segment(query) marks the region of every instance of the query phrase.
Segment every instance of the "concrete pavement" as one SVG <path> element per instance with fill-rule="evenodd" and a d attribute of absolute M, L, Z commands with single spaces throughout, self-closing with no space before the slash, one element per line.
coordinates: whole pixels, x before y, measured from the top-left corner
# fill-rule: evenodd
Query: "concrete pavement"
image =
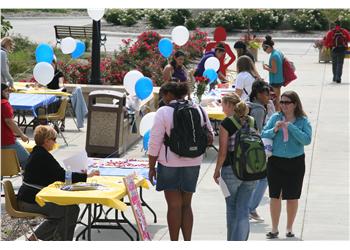
<path fill-rule="evenodd" d="M 350 69 L 349 60 L 345 60 L 342 84 L 332 83 L 331 64 L 319 64 L 317 52 L 310 43 L 277 42 L 276 47 L 281 49 L 289 59 L 296 64 L 298 79 L 282 90 L 294 90 L 299 94 L 306 112 L 311 122 L 313 130 L 312 144 L 305 148 L 306 160 L 306 170 L 302 194 L 294 227 L 296 238 L 291 240 L 349 240 L 349 116 L 349 101 Z M 209 148 L 202 165 L 196 193 L 193 198 L 194 223 L 193 232 L 193 240 L 226 240 L 225 206 L 224 197 L 212 178 L 215 166 L 217 153 Z M 153 223 L 153 218 L 150 212 L 145 210 L 146 217 L 154 240 L 169 240 L 166 218 L 166 204 L 163 193 L 155 191 L 155 187 L 144 191 L 145 199 L 157 213 L 158 223 Z M 73 124 L 69 119 L 65 134 L 68 139 L 69 147 L 63 146 L 53 153 L 59 161 L 85 147 L 85 129 L 78 133 Z M 258 211 L 265 219 L 265 223 L 251 223 L 251 231 L 249 240 L 265 240 L 265 233 L 271 229 L 271 220 L 269 214 L 269 200 L 266 192 Z M 93 229 L 92 240 L 129 240 L 120 230 L 103 230 L 99 231 Z M 280 240 L 286 240 L 285 236 L 286 216 L 285 203 L 283 203 L 280 225 Z M 141 151 L 142 145 L 140 141 L 124 157 L 145 157 L 145 153 Z M 268 56 L 260 49 L 258 57 L 257 67 L 263 77 L 267 77 L 266 72 L 262 72 L 261 62 L 268 62 Z M 126 215 L 134 222 L 130 208 Z M 82 226 L 77 226 L 77 233 Z M 133 232 L 127 225 L 128 231 Z"/>

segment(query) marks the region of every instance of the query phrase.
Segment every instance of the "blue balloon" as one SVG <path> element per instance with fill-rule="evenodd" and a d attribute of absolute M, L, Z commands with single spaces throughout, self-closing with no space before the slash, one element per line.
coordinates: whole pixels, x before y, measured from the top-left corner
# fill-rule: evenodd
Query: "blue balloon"
<path fill-rule="evenodd" d="M 171 40 L 167 38 L 163 38 L 159 41 L 158 46 L 159 50 L 162 55 L 166 58 L 167 58 L 172 54 L 173 50 L 173 44 Z"/>
<path fill-rule="evenodd" d="M 137 81 L 135 85 L 135 91 L 136 95 L 139 99 L 143 100 L 150 96 L 153 91 L 153 84 L 151 79 L 147 77 L 143 77 L 138 80 Z"/>
<path fill-rule="evenodd" d="M 43 43 L 40 43 L 36 49 L 35 53 L 36 57 L 36 61 L 37 63 L 42 62 L 46 62 L 51 64 L 53 60 L 54 56 L 54 52 L 52 47 L 50 45 Z"/>
<path fill-rule="evenodd" d="M 76 40 L 76 48 L 72 53 L 71 55 L 73 59 L 75 59 L 79 57 L 84 54 L 86 48 L 85 47 L 85 43 L 79 40 Z"/>
<path fill-rule="evenodd" d="M 213 69 L 206 69 L 203 74 L 203 76 L 209 79 L 209 84 L 216 80 L 218 76 L 217 72 Z"/>
<path fill-rule="evenodd" d="M 150 130 L 149 130 L 144 134 L 143 141 L 143 149 L 146 151 L 148 151 L 148 147 L 150 136 Z"/>

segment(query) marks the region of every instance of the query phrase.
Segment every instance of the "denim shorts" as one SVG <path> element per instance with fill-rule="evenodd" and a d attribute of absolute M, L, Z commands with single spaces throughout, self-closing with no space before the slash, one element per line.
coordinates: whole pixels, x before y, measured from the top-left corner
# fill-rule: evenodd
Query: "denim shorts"
<path fill-rule="evenodd" d="M 167 167 L 159 163 L 158 162 L 157 171 L 157 178 L 156 189 L 157 191 L 170 190 L 174 190 L 186 192 L 193 193 L 195 192 L 198 178 L 199 174 L 200 166 L 182 167 Z"/>

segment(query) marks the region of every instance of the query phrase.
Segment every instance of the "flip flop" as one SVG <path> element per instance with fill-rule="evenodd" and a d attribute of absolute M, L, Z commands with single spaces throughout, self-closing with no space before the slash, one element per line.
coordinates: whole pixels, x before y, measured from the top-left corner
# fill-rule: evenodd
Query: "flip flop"
<path fill-rule="evenodd" d="M 266 235 L 267 239 L 273 239 L 278 238 L 278 236 L 279 232 L 274 232 L 276 233 L 270 232 L 269 231 Z"/>

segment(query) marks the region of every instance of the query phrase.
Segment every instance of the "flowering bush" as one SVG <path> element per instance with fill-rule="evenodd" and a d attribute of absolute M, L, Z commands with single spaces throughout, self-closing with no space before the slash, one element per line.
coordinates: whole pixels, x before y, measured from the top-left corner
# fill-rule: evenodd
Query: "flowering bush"
<path fill-rule="evenodd" d="M 130 39 L 123 39 L 118 52 L 115 52 L 113 56 L 108 56 L 102 59 L 100 64 L 101 78 L 102 82 L 112 84 L 122 84 L 125 74 L 131 70 L 134 69 L 138 70 L 151 79 L 155 85 L 160 86 L 163 82 L 163 67 L 167 64 L 167 60 L 160 54 L 158 47 L 158 43 L 161 37 L 157 32 L 151 31 L 141 33 L 135 42 Z M 90 76 L 91 63 L 90 59 L 85 60 L 79 59 L 67 62 L 68 63 L 59 62 L 59 67 L 63 73 L 67 81 L 71 83 L 86 84 Z M 188 55 L 188 58 L 193 59 L 197 57 L 201 57 L 204 49 L 208 41 L 207 33 L 201 31 L 197 29 L 191 35 L 188 43 L 180 48 Z M 175 45 L 174 52 L 180 47 L 176 46 Z"/>
<path fill-rule="evenodd" d="M 232 31 L 235 29 L 239 29 L 244 27 L 244 18 L 241 11 L 235 10 L 219 10 L 221 11 L 216 11 L 212 17 L 212 19 L 211 23 L 214 27 L 218 27 L 219 26 L 223 27 L 228 31 Z"/>
<path fill-rule="evenodd" d="M 151 9 L 146 11 L 146 17 L 148 21 L 152 28 L 162 29 L 166 27 L 169 23 L 170 20 L 169 19 L 168 11 L 167 10 L 159 9 Z"/>
<path fill-rule="evenodd" d="M 198 26 L 203 27 L 211 27 L 213 26 L 212 22 L 212 18 L 215 12 L 211 10 L 212 11 L 206 11 L 200 12 L 196 18 L 196 23 L 197 21 Z"/>
<path fill-rule="evenodd" d="M 142 18 L 144 14 L 142 9 L 109 9 L 105 15 L 105 18 L 108 23 L 112 23 L 115 25 L 120 25 L 131 26 L 137 23 L 138 20 Z"/>
<path fill-rule="evenodd" d="M 262 43 L 262 39 L 256 37 L 256 35 L 250 34 L 251 35 L 245 34 L 244 36 L 239 39 L 244 42 L 247 46 L 247 48 L 258 49 L 260 48 Z"/>
<path fill-rule="evenodd" d="M 295 11 L 289 18 L 289 21 L 291 25 L 295 30 L 300 32 L 304 32 L 312 30 L 323 30 L 327 28 L 328 22 L 325 16 L 318 10 L 306 9 L 301 9 L 303 10 L 299 10 Z"/>
<path fill-rule="evenodd" d="M 283 16 L 277 14 L 279 13 L 273 10 L 266 10 L 258 9 L 256 10 L 250 10 L 253 12 L 252 14 L 250 23 L 253 30 L 257 31 L 269 29 L 273 29 L 277 28 L 282 22 L 283 20 Z"/>
<path fill-rule="evenodd" d="M 182 25 L 184 25 L 186 21 L 186 20 L 190 18 L 192 14 L 190 10 L 186 9 L 172 9 L 170 10 L 169 11 L 169 15 L 171 24 L 175 26 Z"/>
<path fill-rule="evenodd" d="M 340 11 L 338 18 L 341 23 L 341 26 L 346 29 L 349 30 L 350 30 L 350 10 L 348 9 L 346 10 L 344 10 Z"/>

